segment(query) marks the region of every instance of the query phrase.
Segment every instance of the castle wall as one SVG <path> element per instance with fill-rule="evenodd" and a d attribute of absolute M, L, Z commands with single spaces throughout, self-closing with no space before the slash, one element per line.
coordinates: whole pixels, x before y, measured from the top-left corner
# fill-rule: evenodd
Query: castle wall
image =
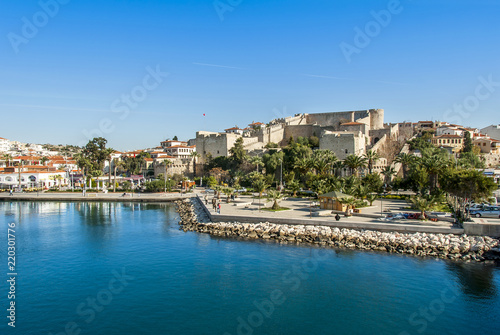
<path fill-rule="evenodd" d="M 197 148 L 197 152 L 199 152 L 201 156 L 200 158 L 200 162 L 206 162 L 207 156 L 209 154 L 214 158 L 220 156 L 229 156 L 229 150 L 233 147 L 235 142 L 241 135 L 229 133 L 221 133 L 201 132 L 197 132 L 196 142 Z"/>
<path fill-rule="evenodd" d="M 157 178 L 159 174 L 165 174 L 165 169 L 164 160 L 168 160 L 172 163 L 167 166 L 167 176 L 171 176 L 175 174 L 190 175 L 194 173 L 194 164 L 192 159 L 158 159 L 153 162 L 154 177 Z"/>
<path fill-rule="evenodd" d="M 361 132 L 366 136 L 370 135 L 369 134 L 369 125 L 363 123 L 359 125 L 345 125 L 345 124 L 340 126 L 340 130 L 342 131 L 353 132 Z"/>
<path fill-rule="evenodd" d="M 299 137 L 309 137 L 314 135 L 315 133 L 318 137 L 321 135 L 322 131 L 322 127 L 315 125 L 289 125 L 285 127 L 284 132 L 284 143 L 287 144 L 292 135 L 295 140 Z"/>
<path fill-rule="evenodd" d="M 335 153 L 338 159 L 342 160 L 346 158 L 349 154 L 362 155 L 366 152 L 365 150 L 366 146 L 365 145 L 366 137 L 360 132 L 356 133 L 350 132 L 333 132 L 325 131 L 320 138 L 320 149 L 325 149 L 330 150 Z"/>
<path fill-rule="evenodd" d="M 284 126 L 283 124 L 279 124 L 277 125 L 271 126 L 264 129 L 264 133 L 263 140 L 264 145 L 271 142 L 279 144 L 281 144 L 284 138 Z"/>
<path fill-rule="evenodd" d="M 323 126 L 330 126 L 334 128 L 338 130 L 341 123 L 350 122 L 355 122 L 354 116 L 354 112 L 335 112 L 333 113 L 326 113 L 306 114 L 306 124 L 315 124 Z"/>

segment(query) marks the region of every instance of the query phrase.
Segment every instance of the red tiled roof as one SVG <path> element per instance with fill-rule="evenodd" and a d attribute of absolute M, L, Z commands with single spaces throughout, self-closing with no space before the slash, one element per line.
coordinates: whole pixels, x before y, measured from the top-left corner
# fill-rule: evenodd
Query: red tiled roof
<path fill-rule="evenodd" d="M 345 123 L 340 124 L 343 126 L 360 125 L 364 125 L 364 123 L 354 122 L 347 122 Z"/>

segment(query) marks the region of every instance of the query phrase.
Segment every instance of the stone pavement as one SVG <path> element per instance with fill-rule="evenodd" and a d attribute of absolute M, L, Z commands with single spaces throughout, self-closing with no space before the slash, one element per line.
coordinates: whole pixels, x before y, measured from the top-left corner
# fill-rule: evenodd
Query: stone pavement
<path fill-rule="evenodd" d="M 290 208 L 289 210 L 274 212 L 259 210 L 259 199 L 254 199 L 250 196 L 238 196 L 234 202 L 226 203 L 226 196 L 221 196 L 220 202 L 221 206 L 221 214 L 216 213 L 212 207 L 213 194 L 208 194 L 208 203 L 205 207 L 213 221 L 258 223 L 259 222 L 269 222 L 286 224 L 323 225 L 356 229 L 366 229 L 392 231 L 445 233 L 462 234 L 464 230 L 454 227 L 450 222 L 442 221 L 436 222 L 428 221 L 423 222 L 419 220 L 381 221 L 376 219 L 381 217 L 380 212 L 380 205 L 362 209 L 362 214 L 349 217 L 340 214 L 340 221 L 336 221 L 332 211 L 312 209 L 311 204 L 315 202 L 308 199 L 285 199 L 280 202 L 280 206 Z M 411 210 L 402 210 L 407 206 L 404 201 L 384 200 L 384 209 L 398 211 L 410 212 Z M 205 195 L 202 190 L 198 190 L 197 194 L 201 202 L 205 203 Z M 273 204 L 265 199 L 261 199 L 261 204 L 269 207 Z M 389 213 L 383 211 L 383 216 Z"/>

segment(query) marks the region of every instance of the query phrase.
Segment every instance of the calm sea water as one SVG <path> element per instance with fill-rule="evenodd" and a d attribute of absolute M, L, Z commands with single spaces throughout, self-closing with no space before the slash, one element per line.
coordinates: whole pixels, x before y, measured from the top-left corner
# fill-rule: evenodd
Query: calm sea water
<path fill-rule="evenodd" d="M 0 297 L 2 314 L 0 334 L 304 334 L 500 334 L 500 268 L 489 265 L 457 263 L 378 253 L 327 249 L 305 246 L 282 245 L 271 242 L 226 239 L 178 230 L 178 217 L 172 205 L 112 203 L 1 203 L 0 260 L 3 269 Z M 17 270 L 16 293 L 16 328 L 7 327 L 7 225 L 10 221 L 16 223 Z"/>

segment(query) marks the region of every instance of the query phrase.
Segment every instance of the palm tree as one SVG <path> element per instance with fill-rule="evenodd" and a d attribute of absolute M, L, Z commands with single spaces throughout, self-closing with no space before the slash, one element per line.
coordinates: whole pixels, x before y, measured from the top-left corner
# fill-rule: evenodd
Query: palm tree
<path fill-rule="evenodd" d="M 265 181 L 264 179 L 259 179 L 261 178 L 254 180 L 253 185 L 254 191 L 259 193 L 259 198 L 262 197 L 262 193 L 266 191 L 266 190 L 269 186 Z"/>
<path fill-rule="evenodd" d="M 41 161 L 42 165 L 45 165 L 46 162 L 49 161 L 49 160 L 50 159 L 45 156 L 44 156 L 40 159 L 40 163 Z"/>
<path fill-rule="evenodd" d="M 3 157 L 5 161 L 6 159 L 6 166 L 10 166 L 10 161 L 12 160 L 12 156 L 9 154 L 4 154 Z"/>
<path fill-rule="evenodd" d="M 367 158 L 367 164 L 369 171 L 370 175 L 373 171 L 373 166 L 380 158 L 379 154 L 377 152 L 370 150 L 369 149 L 365 155 L 366 160 Z"/>
<path fill-rule="evenodd" d="M 353 197 L 347 197 L 343 198 L 338 198 L 337 201 L 338 201 L 342 204 L 346 205 L 346 216 L 350 216 L 350 212 L 349 209 L 353 209 L 356 201 L 357 200 Z"/>
<path fill-rule="evenodd" d="M 292 180 L 292 181 L 288 183 L 288 188 L 293 192 L 293 196 L 296 197 L 297 195 L 297 191 L 301 190 L 300 189 L 300 183 L 298 181 L 294 180 Z"/>
<path fill-rule="evenodd" d="M 366 196 L 366 200 L 369 202 L 370 206 L 372 206 L 374 201 L 378 198 L 378 195 L 374 193 L 371 193 Z"/>
<path fill-rule="evenodd" d="M 321 175 L 325 175 L 328 171 L 333 169 L 333 165 L 337 160 L 337 158 L 333 152 L 329 150 L 315 150 L 310 160 L 310 166 L 315 168 L 317 173 Z"/>
<path fill-rule="evenodd" d="M 298 170 L 299 174 L 300 173 L 302 181 L 304 182 L 306 174 L 308 173 L 311 168 L 311 163 L 312 163 L 310 159 L 305 157 L 304 157 L 297 159 L 294 164 L 294 169 Z"/>
<path fill-rule="evenodd" d="M 256 166 L 257 170 L 258 173 L 259 171 L 259 166 L 263 166 L 264 164 L 261 158 L 257 156 L 254 156 L 250 158 L 249 161 L 251 164 Z"/>
<path fill-rule="evenodd" d="M 381 171 L 382 175 L 384 175 L 384 182 L 385 184 L 389 184 L 391 182 L 392 178 L 392 176 L 396 174 L 396 173 L 395 169 L 391 166 L 387 166 Z"/>
<path fill-rule="evenodd" d="M 396 156 L 396 157 L 394 161 L 401 164 L 403 169 L 403 179 L 407 179 L 408 172 L 408 168 L 415 160 L 415 156 L 412 155 L 407 153 L 401 153 Z"/>
<path fill-rule="evenodd" d="M 430 183 L 430 191 L 432 191 L 438 187 L 438 178 L 440 173 L 445 169 L 449 162 L 443 155 L 436 151 L 431 152 L 424 152 L 422 157 L 420 161 L 422 165 L 426 170 L 429 175 Z"/>
<path fill-rule="evenodd" d="M 197 174 L 196 172 L 197 168 L 197 158 L 201 157 L 201 154 L 199 152 L 195 151 L 194 151 L 190 153 L 191 158 L 193 159 L 193 166 L 194 176 L 198 175 Z"/>
<path fill-rule="evenodd" d="M 345 158 L 344 162 L 344 166 L 349 167 L 351 171 L 351 175 L 358 176 L 358 169 L 366 167 L 368 161 L 366 157 L 350 154 Z"/>
<path fill-rule="evenodd" d="M 280 209 L 280 207 L 277 201 L 283 198 L 283 194 L 280 192 L 276 190 L 270 190 L 268 193 L 268 201 L 274 201 L 274 202 L 271 209 L 276 210 Z"/>
<path fill-rule="evenodd" d="M 230 197 L 232 193 L 233 195 L 234 190 L 233 188 L 225 187 L 226 188 L 222 188 L 222 193 L 224 193 L 225 194 L 227 198 L 226 197 L 226 202 L 229 203 L 230 201 Z"/>
<path fill-rule="evenodd" d="M 123 161 L 116 158 L 114 159 L 113 160 L 114 175 L 113 188 L 113 192 L 117 191 L 116 190 L 116 177 L 117 169 L 122 167 L 124 166 L 124 162 Z"/>
<path fill-rule="evenodd" d="M 436 202 L 436 198 L 433 196 L 422 196 L 416 195 L 418 196 L 413 196 L 409 198 L 409 202 L 417 209 L 421 211 L 420 217 L 422 220 L 425 219 L 425 211 L 429 210 L 434 206 Z"/>

